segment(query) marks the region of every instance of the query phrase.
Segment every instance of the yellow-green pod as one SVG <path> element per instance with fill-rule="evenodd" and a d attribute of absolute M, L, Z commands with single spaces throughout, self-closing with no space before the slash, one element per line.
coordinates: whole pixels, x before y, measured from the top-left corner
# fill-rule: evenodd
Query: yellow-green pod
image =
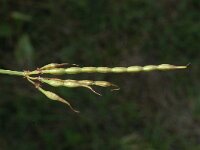
<path fill-rule="evenodd" d="M 91 73 L 96 72 L 96 67 L 83 67 L 82 69 L 81 67 L 81 72 L 87 73 Z"/>
<path fill-rule="evenodd" d="M 110 83 L 105 81 L 94 81 L 94 85 L 105 87 L 113 86 L 114 85 Z"/>
<path fill-rule="evenodd" d="M 107 73 L 111 72 L 111 68 L 105 67 L 97 67 L 96 70 L 97 72 L 102 73 Z"/>
<path fill-rule="evenodd" d="M 158 69 L 161 70 L 166 70 L 179 69 L 184 69 L 188 67 L 186 66 L 176 66 L 168 64 L 160 64 L 162 65 L 158 65 Z"/>
<path fill-rule="evenodd" d="M 72 88 L 77 87 L 81 87 L 81 86 L 77 81 L 73 80 L 64 80 L 64 82 L 63 86 Z"/>
<path fill-rule="evenodd" d="M 56 69 L 45 70 L 41 70 L 42 75 L 44 73 L 46 73 L 56 75 L 60 75 L 65 73 L 65 69 L 63 68 L 54 68 Z"/>
<path fill-rule="evenodd" d="M 88 80 L 81 80 L 77 82 L 81 83 L 79 84 L 92 85 L 93 85 L 94 81 Z"/>
<path fill-rule="evenodd" d="M 109 83 L 111 82 L 103 81 L 99 81 L 85 80 L 80 80 L 77 82 L 83 85 L 93 85 L 105 87 L 111 86 L 114 84 Z"/>
<path fill-rule="evenodd" d="M 158 70 L 166 70 L 173 69 L 174 66 L 172 65 L 166 64 L 162 64 L 157 66 Z"/>
<path fill-rule="evenodd" d="M 59 65 L 61 64 L 53 63 L 49 63 L 51 64 L 48 64 L 40 68 L 41 70 L 45 70 L 55 68 Z"/>
<path fill-rule="evenodd" d="M 114 67 L 113 69 L 112 67 L 112 72 L 115 73 L 122 73 L 127 71 L 127 68 L 123 67 Z"/>
<path fill-rule="evenodd" d="M 43 70 L 48 70 L 58 68 L 69 65 L 75 66 L 79 66 L 75 64 L 63 63 L 60 64 L 56 63 L 51 63 L 49 64 L 44 66 L 38 69 Z"/>
<path fill-rule="evenodd" d="M 65 81 L 64 84 L 65 87 L 73 88 L 78 87 L 84 87 L 89 89 L 95 93 L 99 95 L 102 95 L 97 92 L 91 87 L 85 84 L 81 84 L 79 81 L 73 80 L 63 80 Z"/>
<path fill-rule="evenodd" d="M 158 69 L 157 68 L 157 66 L 153 65 L 148 65 L 143 67 L 143 71 L 150 71 Z"/>
<path fill-rule="evenodd" d="M 131 73 L 134 72 L 139 72 L 143 70 L 141 66 L 131 66 L 127 68 L 127 72 Z"/>
<path fill-rule="evenodd" d="M 55 87 L 63 86 L 64 85 L 64 81 L 59 79 L 49 79 L 41 78 L 40 81 L 44 83 L 48 84 Z"/>
<path fill-rule="evenodd" d="M 104 87 L 111 87 L 109 86 L 117 87 L 114 89 L 118 89 L 120 88 L 116 85 L 106 81 L 99 81 L 85 80 L 80 80 L 76 82 L 80 83 L 82 85 L 89 85 L 87 86 L 94 85 Z"/>
<path fill-rule="evenodd" d="M 74 112 L 79 113 L 79 111 L 75 110 L 68 101 L 67 101 L 56 94 L 50 91 L 47 91 L 41 88 L 39 88 L 37 89 L 41 92 L 47 97 L 52 100 L 59 101 L 68 105 Z"/>
<path fill-rule="evenodd" d="M 69 74 L 73 74 L 80 73 L 81 69 L 80 67 L 72 67 L 65 69 L 65 73 Z"/>
<path fill-rule="evenodd" d="M 119 90 L 120 88 L 116 85 L 106 81 L 94 81 L 94 85 L 104 87 L 115 87 L 111 90 L 113 91 L 114 90 Z"/>

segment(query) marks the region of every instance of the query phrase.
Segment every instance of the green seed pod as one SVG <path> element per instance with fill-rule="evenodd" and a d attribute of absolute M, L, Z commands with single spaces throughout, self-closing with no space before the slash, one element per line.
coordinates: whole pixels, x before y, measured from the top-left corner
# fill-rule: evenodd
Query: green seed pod
<path fill-rule="evenodd" d="M 80 84 L 75 80 L 64 80 L 64 84 L 62 84 L 66 87 L 72 88 L 79 87 L 82 85 Z"/>
<path fill-rule="evenodd" d="M 90 86 L 90 85 L 94 85 L 104 87 L 111 87 L 111 86 L 116 88 L 112 89 L 113 90 L 119 90 L 119 87 L 116 85 L 106 81 L 99 81 L 85 80 L 79 80 L 78 83 Z"/>
<path fill-rule="evenodd" d="M 127 68 L 127 72 L 131 73 L 134 72 L 140 72 L 144 69 L 140 66 L 131 66 Z"/>
<path fill-rule="evenodd" d="M 119 90 L 120 88 L 116 85 L 106 81 L 94 81 L 94 85 L 104 87 L 116 87 L 110 90 L 113 90 L 111 91 L 115 90 Z"/>
<path fill-rule="evenodd" d="M 114 73 L 120 73 L 127 72 L 127 68 L 123 67 L 115 67 L 110 70 Z"/>
<path fill-rule="evenodd" d="M 80 67 L 72 67 L 65 69 L 65 73 L 68 74 L 73 74 L 80 73 L 81 69 Z"/>
<path fill-rule="evenodd" d="M 65 69 L 63 68 L 54 68 L 56 69 L 45 70 L 41 70 L 42 75 L 43 74 L 47 74 L 60 75 L 65 73 Z"/>
<path fill-rule="evenodd" d="M 101 94 L 97 92 L 91 87 L 85 84 L 82 84 L 78 82 L 80 81 L 72 80 L 64 80 L 64 86 L 66 87 L 73 88 L 80 87 L 84 87 L 89 89 L 93 92 L 98 95 L 102 95 Z"/>
<path fill-rule="evenodd" d="M 63 86 L 71 88 L 78 87 L 80 87 L 80 84 L 75 80 L 63 80 L 55 78 L 40 78 L 42 77 L 38 78 L 38 80 L 42 82 L 50 85 L 56 87 Z"/>
<path fill-rule="evenodd" d="M 98 95 L 102 95 L 97 92 L 91 87 L 85 84 L 81 83 L 77 82 L 79 81 L 73 80 L 63 80 L 55 78 L 40 78 L 42 77 L 38 78 L 36 78 L 28 77 L 31 79 L 41 81 L 39 82 L 45 83 L 51 86 L 57 87 L 62 86 L 70 88 L 84 87 L 90 89 L 90 90 Z"/>
<path fill-rule="evenodd" d="M 158 70 L 167 70 L 180 69 L 184 69 L 188 67 L 188 65 L 186 66 L 176 66 L 168 64 L 162 64 L 157 66 Z"/>
<path fill-rule="evenodd" d="M 59 101 L 68 105 L 71 109 L 72 110 L 77 113 L 79 113 L 79 111 L 75 110 L 68 101 L 65 100 L 56 94 L 50 91 L 47 91 L 39 87 L 38 90 L 41 92 L 47 97 L 52 100 Z"/>
<path fill-rule="evenodd" d="M 66 74 L 70 74 L 87 73 L 129 73 L 140 72 L 144 72 L 158 70 L 170 70 L 179 69 L 183 69 L 187 68 L 188 64 L 187 66 L 176 66 L 168 64 L 155 65 L 139 66 L 121 67 L 116 67 L 112 68 L 106 67 L 81 67 L 83 68 L 77 67 L 64 68 L 60 68 L 48 69 L 51 68 L 53 65 L 54 67 L 58 64 L 50 64 L 41 68 L 45 68 L 45 70 L 37 70 L 30 72 L 28 72 L 28 75 L 41 74 L 39 73 L 46 74 L 52 74 L 57 75 Z"/>
<path fill-rule="evenodd" d="M 96 70 L 96 72 L 101 73 L 107 73 L 111 72 L 111 68 L 105 67 L 97 67 Z"/>
<path fill-rule="evenodd" d="M 47 70 L 57 68 L 61 66 L 67 65 L 68 63 L 59 64 L 57 63 L 52 63 L 47 65 L 46 65 L 40 68 L 42 70 Z"/>
<path fill-rule="evenodd" d="M 81 72 L 87 73 L 91 73 L 96 72 L 96 67 L 83 67 L 82 69 L 81 67 Z"/>
<path fill-rule="evenodd" d="M 88 80 L 79 80 L 78 82 L 81 84 L 89 85 L 93 85 L 94 81 Z"/>
<path fill-rule="evenodd" d="M 79 66 L 75 64 L 63 63 L 60 64 L 56 63 L 51 63 L 49 64 L 44 66 L 38 69 L 42 70 L 46 70 L 58 68 L 64 66 L 70 65 L 75 66 Z"/>
<path fill-rule="evenodd" d="M 64 84 L 63 80 L 57 79 L 55 79 L 51 78 L 53 79 L 47 78 L 40 78 L 39 80 L 44 83 L 48 84 L 55 87 L 64 86 Z"/>
<path fill-rule="evenodd" d="M 157 66 L 153 65 L 148 65 L 143 67 L 143 71 L 152 71 L 157 69 Z"/>
<path fill-rule="evenodd" d="M 110 83 L 105 81 L 94 81 L 94 85 L 105 87 L 113 86 L 114 85 Z"/>

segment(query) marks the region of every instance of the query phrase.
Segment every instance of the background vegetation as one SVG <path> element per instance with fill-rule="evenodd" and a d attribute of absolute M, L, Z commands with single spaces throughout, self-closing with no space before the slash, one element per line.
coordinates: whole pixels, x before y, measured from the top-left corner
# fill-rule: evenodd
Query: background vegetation
<path fill-rule="evenodd" d="M 65 78 L 76 79 L 94 79 L 110 81 L 119 85 L 122 90 L 115 92 L 97 89 L 103 93 L 102 97 L 97 96 L 85 89 L 71 89 L 61 88 L 54 90 L 67 99 L 82 112 L 78 116 L 67 107 L 60 103 L 50 101 L 22 79 L 0 75 L 0 146 L 2 150 L 13 149 L 27 150 L 44 149 L 53 150 L 57 149 L 98 150 L 109 150 L 113 149 L 126 150 L 200 150 L 200 110 L 199 77 L 200 73 L 199 68 L 200 47 L 199 43 L 200 37 L 200 0 L 128 0 L 124 1 L 118 0 L 61 0 L 57 1 L 51 0 L 36 1 L 32 0 L 0 0 L 0 68 L 16 70 L 31 69 L 53 62 L 66 62 L 79 64 L 83 66 L 124 66 L 169 63 L 177 65 L 184 65 L 191 61 L 191 69 L 179 71 L 126 74 L 87 75 L 87 74 L 65 76 Z"/>

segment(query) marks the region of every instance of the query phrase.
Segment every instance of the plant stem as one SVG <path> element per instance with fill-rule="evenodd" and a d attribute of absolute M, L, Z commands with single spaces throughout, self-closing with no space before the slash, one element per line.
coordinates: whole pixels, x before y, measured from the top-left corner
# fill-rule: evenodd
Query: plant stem
<path fill-rule="evenodd" d="M 19 71 L 15 71 L 9 70 L 0 69 L 0 74 L 14 75 L 17 76 L 24 76 L 24 72 Z"/>

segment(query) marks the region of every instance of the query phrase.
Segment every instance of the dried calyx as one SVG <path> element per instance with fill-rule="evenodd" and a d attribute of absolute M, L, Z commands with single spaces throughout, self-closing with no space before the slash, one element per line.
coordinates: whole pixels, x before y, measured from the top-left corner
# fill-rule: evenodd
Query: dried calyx
<path fill-rule="evenodd" d="M 116 85 L 106 81 L 102 81 L 82 80 L 72 80 L 70 79 L 64 80 L 57 78 L 50 78 L 40 77 L 40 75 L 45 74 L 50 74 L 57 75 L 68 74 L 89 73 L 128 73 L 145 72 L 157 70 L 162 70 L 162 71 L 178 69 L 184 69 L 188 67 L 188 65 L 184 66 L 176 66 L 168 64 L 154 65 L 140 66 L 120 67 L 108 68 L 110 67 L 78 67 L 78 65 L 74 64 L 63 63 L 61 64 L 56 63 L 53 63 L 46 65 L 33 71 L 25 71 L 23 72 L 23 76 L 30 82 L 35 85 L 36 88 L 47 97 L 52 100 L 59 101 L 68 105 L 73 111 L 78 113 L 79 111 L 75 110 L 70 104 L 70 103 L 51 91 L 47 91 L 42 88 L 41 89 L 40 83 L 44 83 L 54 87 L 59 87 L 61 86 L 71 88 L 84 87 L 89 89 L 93 92 L 99 95 L 101 95 L 92 88 L 92 86 L 109 87 L 113 88 L 110 90 L 119 90 L 119 87 Z M 66 66 L 71 66 L 67 68 L 63 68 Z M 32 75 L 34 75 L 39 75 L 36 77 Z"/>

